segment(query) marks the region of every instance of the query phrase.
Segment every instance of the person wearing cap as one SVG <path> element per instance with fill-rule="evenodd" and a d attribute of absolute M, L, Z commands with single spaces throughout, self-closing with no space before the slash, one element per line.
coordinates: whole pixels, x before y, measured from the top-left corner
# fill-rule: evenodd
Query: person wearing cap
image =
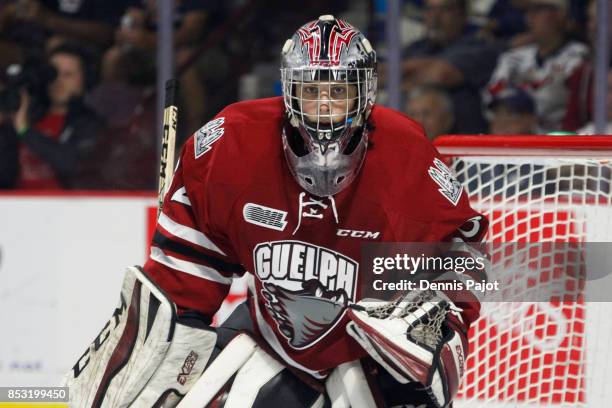
<path fill-rule="evenodd" d="M 424 20 L 426 28 L 425 35 L 403 50 L 402 73 L 404 91 L 409 92 L 420 86 L 433 86 L 442 88 L 448 92 L 453 104 L 456 131 L 462 133 L 484 133 L 488 127 L 481 111 L 481 89 L 485 87 L 497 61 L 498 52 L 495 47 L 471 33 L 468 23 L 467 0 L 424 0 Z"/>
<path fill-rule="evenodd" d="M 537 133 L 537 118 L 535 114 L 535 105 L 533 100 L 527 92 L 519 88 L 507 88 L 502 91 L 493 98 L 489 105 L 490 123 L 490 133 L 497 135 L 528 135 Z"/>
<path fill-rule="evenodd" d="M 584 44 L 568 39 L 565 31 L 568 15 L 568 0 L 529 0 L 526 17 L 529 32 L 535 40 L 533 44 L 515 48 L 503 53 L 500 57 L 487 88 L 487 95 L 490 100 L 496 97 L 498 93 L 509 87 L 519 87 L 526 90 L 534 99 L 539 128 L 544 132 L 559 131 L 562 127 L 562 121 L 566 112 L 568 97 L 567 80 L 588 55 L 588 48 Z"/>

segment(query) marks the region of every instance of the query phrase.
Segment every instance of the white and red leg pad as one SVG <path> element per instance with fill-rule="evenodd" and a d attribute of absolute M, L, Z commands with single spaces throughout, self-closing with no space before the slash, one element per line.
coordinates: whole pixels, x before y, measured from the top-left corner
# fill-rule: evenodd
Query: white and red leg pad
<path fill-rule="evenodd" d="M 98 407 L 159 406 L 170 407 L 175 406 L 183 395 L 191 388 L 203 371 L 215 345 L 216 333 L 201 320 L 197 318 L 180 317 L 176 315 L 175 306 L 155 284 L 138 267 L 129 267 L 126 272 L 121 292 L 119 304 L 109 321 L 65 377 L 62 384 L 69 387 L 70 407 Z"/>

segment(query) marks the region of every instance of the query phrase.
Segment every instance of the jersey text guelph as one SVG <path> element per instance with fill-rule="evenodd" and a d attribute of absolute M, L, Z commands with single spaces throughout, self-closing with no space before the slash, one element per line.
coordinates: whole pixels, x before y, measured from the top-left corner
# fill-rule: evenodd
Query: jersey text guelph
<path fill-rule="evenodd" d="M 316 279 L 329 290 L 335 290 L 344 289 L 349 296 L 353 294 L 358 264 L 353 260 L 334 251 L 298 241 L 281 241 L 259 244 L 254 251 L 257 276 L 264 282 L 271 277 L 275 280 L 286 280 L 300 282 Z"/>

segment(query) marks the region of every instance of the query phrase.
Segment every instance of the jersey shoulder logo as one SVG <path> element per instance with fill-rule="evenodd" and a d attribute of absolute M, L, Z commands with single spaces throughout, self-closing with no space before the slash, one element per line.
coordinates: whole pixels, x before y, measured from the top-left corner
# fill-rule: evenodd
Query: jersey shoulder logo
<path fill-rule="evenodd" d="M 224 117 L 220 117 L 207 123 L 195 133 L 195 158 L 197 159 L 210 150 L 211 150 L 211 145 L 224 135 L 224 130 L 223 126 L 225 119 Z"/>
<path fill-rule="evenodd" d="M 437 158 L 434 158 L 433 165 L 429 168 L 428 173 L 433 180 L 440 186 L 439 192 L 455 206 L 456 206 L 460 198 L 463 188 L 460 182 L 456 179 L 451 171 L 442 161 Z"/>
<path fill-rule="evenodd" d="M 247 203 L 243 208 L 243 216 L 246 222 L 263 227 L 280 231 L 284 230 L 287 224 L 286 218 L 288 212 L 252 203 Z"/>

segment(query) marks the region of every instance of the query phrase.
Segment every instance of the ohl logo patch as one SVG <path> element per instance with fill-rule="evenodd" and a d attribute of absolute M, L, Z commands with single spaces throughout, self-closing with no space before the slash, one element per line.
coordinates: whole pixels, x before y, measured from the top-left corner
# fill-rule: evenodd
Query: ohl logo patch
<path fill-rule="evenodd" d="M 349 303 L 355 301 L 358 270 L 358 263 L 352 259 L 329 249 L 299 241 L 276 241 L 258 244 L 253 252 L 256 275 L 263 285 L 261 292 L 266 301 L 266 308 L 277 324 L 278 329 L 287 339 L 290 346 L 296 349 L 304 349 L 317 342 L 330 332 L 341 319 Z"/>

